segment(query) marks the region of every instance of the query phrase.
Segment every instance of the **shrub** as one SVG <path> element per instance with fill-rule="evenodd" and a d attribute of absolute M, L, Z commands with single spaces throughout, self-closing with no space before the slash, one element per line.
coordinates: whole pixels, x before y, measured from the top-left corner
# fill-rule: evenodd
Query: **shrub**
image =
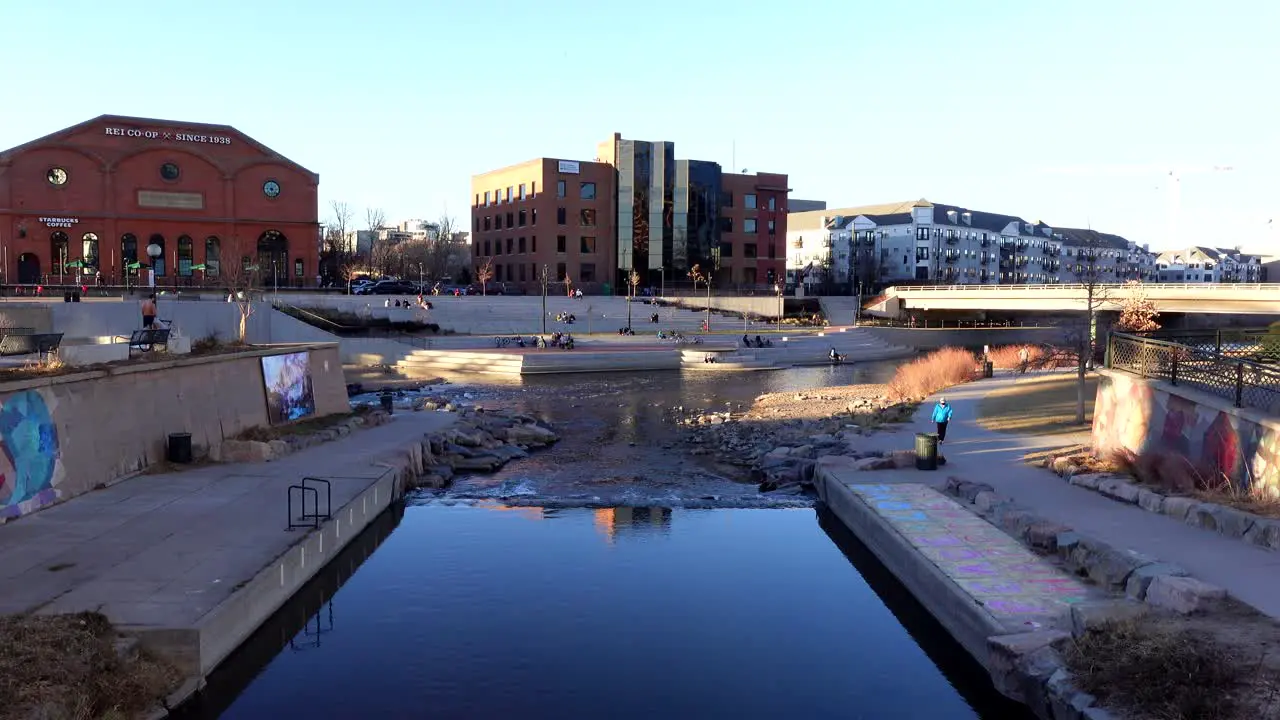
<path fill-rule="evenodd" d="M 972 380 L 976 375 L 978 359 L 972 352 L 947 346 L 899 367 L 889 385 L 891 395 L 898 400 L 919 401 L 940 390 Z"/>
<path fill-rule="evenodd" d="M 1076 365 L 1076 355 L 1074 351 L 1047 345 L 1008 345 L 991 348 L 987 354 L 995 369 L 1048 369 L 1062 367 L 1072 367 Z M 1026 368 L 1021 368 L 1020 350 L 1025 347 L 1028 351 L 1028 360 Z"/>

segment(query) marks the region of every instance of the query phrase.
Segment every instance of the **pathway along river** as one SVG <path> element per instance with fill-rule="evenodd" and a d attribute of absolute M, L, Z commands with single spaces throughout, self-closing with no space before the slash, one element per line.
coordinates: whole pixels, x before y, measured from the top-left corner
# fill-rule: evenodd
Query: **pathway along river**
<path fill-rule="evenodd" d="M 485 405 L 501 397 L 548 417 L 565 438 L 557 447 L 490 476 L 463 479 L 445 494 L 423 494 L 382 517 L 210 678 L 208 689 L 176 714 L 182 718 L 699 718 L 994 718 L 1020 720 L 1030 715 L 994 693 L 985 674 L 864 548 L 826 512 L 760 498 L 753 487 L 730 481 L 682 456 L 664 412 L 673 405 L 706 408 L 749 402 L 758 394 L 853 382 L 882 382 L 893 367 L 870 365 L 751 373 L 656 374 L 639 378 L 611 375 L 538 379 L 515 388 L 454 388 Z"/>

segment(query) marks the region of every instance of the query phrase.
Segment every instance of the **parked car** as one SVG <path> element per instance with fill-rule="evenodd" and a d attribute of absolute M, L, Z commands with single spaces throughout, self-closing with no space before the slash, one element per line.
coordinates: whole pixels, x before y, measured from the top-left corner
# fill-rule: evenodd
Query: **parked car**
<path fill-rule="evenodd" d="M 360 295 L 370 294 L 375 282 L 365 279 L 352 282 L 351 287 L 351 294 Z"/>
<path fill-rule="evenodd" d="M 370 293 L 376 295 L 414 295 L 418 294 L 418 288 L 413 284 L 405 281 L 389 280 L 384 280 L 374 284 L 370 290 Z"/>
<path fill-rule="evenodd" d="M 526 291 L 520 286 L 514 283 L 504 282 L 498 283 L 491 283 L 488 289 L 489 294 L 520 296 L 518 295 L 525 295 Z"/>

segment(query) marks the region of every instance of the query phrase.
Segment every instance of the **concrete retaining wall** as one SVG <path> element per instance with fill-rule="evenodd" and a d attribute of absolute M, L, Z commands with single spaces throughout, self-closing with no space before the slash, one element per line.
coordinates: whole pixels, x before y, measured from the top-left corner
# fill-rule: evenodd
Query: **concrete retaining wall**
<path fill-rule="evenodd" d="M 1179 453 L 1206 470 L 1230 478 L 1239 487 L 1265 488 L 1270 494 L 1280 494 L 1280 418 L 1248 408 L 1235 408 L 1229 399 L 1159 381 L 1148 380 L 1120 371 L 1102 370 L 1096 397 L 1092 434 L 1094 450 L 1102 455 L 1117 450 Z"/>
<path fill-rule="evenodd" d="M 7 303 L 0 307 L 0 320 L 12 326 L 32 327 L 38 330 L 64 333 L 66 338 L 75 338 L 108 335 L 126 335 L 141 327 L 140 301 L 131 300 L 126 302 L 60 303 L 43 305 Z M 239 312 L 235 304 L 223 302 L 167 301 L 161 297 L 158 303 L 159 318 L 173 321 L 175 328 L 183 335 L 195 339 L 214 335 L 223 341 L 238 338 Z M 249 342 L 259 344 L 333 342 L 336 338 L 331 334 L 276 311 L 267 303 L 256 303 L 247 325 Z"/>
<path fill-rule="evenodd" d="M 107 484 L 144 469 L 165 457 L 168 433 L 191 433 L 197 454 L 251 427 L 269 425 L 261 357 L 296 352 L 309 353 L 316 416 L 348 411 L 349 407 L 337 345 L 278 346 L 232 355 L 216 355 L 122 365 L 103 370 L 0 383 L 0 508 L 0 523 Z"/>
<path fill-rule="evenodd" d="M 862 326 L 861 330 L 888 344 L 924 350 L 930 350 L 949 346 L 981 349 L 985 344 L 993 347 L 1022 344 L 1060 343 L 1065 341 L 1067 330 L 1055 327 L 1031 328 L 1015 328 L 935 329 Z"/>
<path fill-rule="evenodd" d="M 666 297 L 663 301 L 679 305 L 683 307 L 700 308 L 705 308 L 709 305 L 714 309 L 738 313 L 751 313 L 764 317 L 775 318 L 778 314 L 779 303 L 777 296 L 725 297 L 711 296 L 709 304 L 706 296 L 700 297 L 690 296 L 688 297 Z"/>

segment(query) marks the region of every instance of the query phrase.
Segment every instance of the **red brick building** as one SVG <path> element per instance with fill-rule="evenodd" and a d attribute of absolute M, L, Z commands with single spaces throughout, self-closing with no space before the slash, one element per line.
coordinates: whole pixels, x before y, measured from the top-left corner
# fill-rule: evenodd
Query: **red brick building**
<path fill-rule="evenodd" d="M 140 277 L 134 264 L 155 268 L 157 286 L 215 284 L 222 264 L 237 257 L 257 265 L 263 285 L 314 285 L 319 268 L 318 176 L 229 126 L 113 116 L 102 116 L 0 153 L 0 279 L 5 284 L 72 283 L 101 275 L 107 283 L 124 283 L 126 276 Z M 160 250 L 154 260 L 147 251 L 152 245 Z"/>
<path fill-rule="evenodd" d="M 673 143 L 627 140 L 616 134 L 598 146 L 593 162 L 542 158 L 473 176 L 471 218 L 473 260 L 478 267 L 489 266 L 496 281 L 535 289 L 543 266 L 554 283 L 566 278 L 589 292 L 626 293 L 627 277 L 635 271 L 643 288 L 689 286 L 692 267 L 713 274 L 713 289 L 720 291 L 765 291 L 785 276 L 788 175 L 773 173 L 734 174 L 709 161 L 676 159 Z"/>

